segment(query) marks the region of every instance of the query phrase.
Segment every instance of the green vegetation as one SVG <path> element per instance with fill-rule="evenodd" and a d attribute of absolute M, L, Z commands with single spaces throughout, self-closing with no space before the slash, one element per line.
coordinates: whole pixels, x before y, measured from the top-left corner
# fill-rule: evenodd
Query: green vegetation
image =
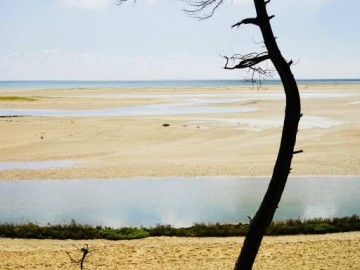
<path fill-rule="evenodd" d="M 29 97 L 15 96 L 0 96 L 0 101 L 36 101 L 37 99 L 33 97 Z"/>
<path fill-rule="evenodd" d="M 339 218 L 331 218 L 321 219 L 323 218 L 311 219 L 302 221 L 293 219 L 284 221 L 276 221 L 272 223 L 268 229 L 267 234 L 270 235 L 281 235 L 304 234 L 319 234 L 341 232 L 356 231 L 360 231 L 360 217 L 357 215 L 352 215 L 354 216 Z"/>
<path fill-rule="evenodd" d="M 217 237 L 244 236 L 248 230 L 248 224 L 222 224 L 218 223 L 214 224 L 196 224 L 190 227 L 184 228 L 175 228 L 169 225 L 159 225 L 155 227 L 147 228 L 139 228 L 133 227 L 113 229 L 108 227 L 81 225 L 73 221 L 68 225 L 48 225 L 42 227 L 32 223 L 18 225 L 14 224 L 0 224 L 0 237 L 16 238 L 53 239 L 97 239 L 120 240 L 138 239 L 153 236 L 201 237 Z M 340 218 L 321 218 L 305 220 L 293 219 L 282 221 L 276 221 L 271 224 L 266 234 L 269 235 L 284 235 L 307 234 L 321 234 L 339 232 L 360 231 L 360 217 L 354 214 L 353 216 Z"/>
<path fill-rule="evenodd" d="M 267 231 L 266 235 L 283 235 L 306 234 L 321 234 L 339 232 L 360 231 L 360 217 L 354 214 L 353 216 L 340 218 L 321 218 L 305 220 L 293 219 L 282 221 L 276 221 L 272 222 Z M 241 236 L 245 236 L 248 230 L 249 225 L 240 223 L 238 224 L 221 224 L 217 223 L 215 224 L 196 224 L 187 228 L 175 228 L 168 225 L 159 225 L 153 228 L 148 229 L 151 236 L 169 236 L 192 237 L 220 237 Z"/>
<path fill-rule="evenodd" d="M 239 236 L 243 236 L 247 233 L 248 229 L 248 224 L 241 224 L 243 223 L 235 224 L 223 224 L 218 223 L 214 224 L 194 224 L 193 226 L 185 228 L 175 228 L 169 225 L 159 225 L 153 228 L 147 229 L 151 236 L 168 236 L 189 237 L 222 237 Z"/>
<path fill-rule="evenodd" d="M 135 228 L 131 227 L 129 228 L 121 228 L 117 229 L 109 228 L 101 228 L 98 232 L 98 238 L 112 240 L 123 240 L 138 239 L 148 237 L 151 235 L 144 229 L 140 228 Z"/>
<path fill-rule="evenodd" d="M 41 227 L 32 223 L 18 225 L 12 224 L 0 224 L 0 237 L 15 238 L 23 238 L 46 239 L 99 239 L 120 240 L 137 239 L 146 237 L 150 235 L 143 229 L 139 228 L 126 228 L 114 229 L 100 226 L 94 227 L 91 226 L 78 224 L 74 220 L 68 225 L 49 225 Z"/>

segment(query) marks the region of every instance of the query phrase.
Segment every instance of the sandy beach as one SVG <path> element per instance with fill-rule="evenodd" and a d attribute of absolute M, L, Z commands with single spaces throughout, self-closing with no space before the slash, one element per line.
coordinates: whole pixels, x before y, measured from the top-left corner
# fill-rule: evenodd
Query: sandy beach
<path fill-rule="evenodd" d="M 0 141 L 1 147 L 0 162 L 34 162 L 64 160 L 77 161 L 77 166 L 38 169 L 24 168 L 0 170 L 0 180 L 25 179 L 55 179 L 120 178 L 140 176 L 208 176 L 226 175 L 255 176 L 271 175 L 279 144 L 284 108 L 284 97 L 279 85 L 261 89 L 240 87 L 153 89 L 65 89 L 31 90 L 0 90 L 0 96 L 34 97 L 36 101 L 0 101 L 1 111 L 23 109 L 50 110 L 56 116 L 47 116 L 5 117 L 0 119 Z M 301 85 L 303 119 L 302 117 L 296 148 L 305 152 L 294 157 L 292 175 L 360 175 L 360 123 L 359 119 L 360 85 Z M 109 113 L 113 109 L 122 116 Z M 86 114 L 100 114 L 95 117 Z M 169 124 L 168 128 L 162 125 Z"/>
<path fill-rule="evenodd" d="M 82 179 L 101 178 L 105 179 L 141 176 L 262 176 L 271 174 L 279 143 L 284 109 L 283 92 L 278 86 L 261 89 L 231 88 L 126 89 L 64 89 L 32 90 L 0 90 L 0 96 L 34 97 L 34 101 L 0 100 L 0 111 L 6 115 L 16 115 L 36 109 L 51 115 L 0 118 L 0 149 L 0 180 Z M 89 243 L 91 254 L 86 266 L 91 269 L 232 269 L 244 238 L 171 238 L 163 237 L 128 241 L 107 241 L 101 240 L 79 241 L 0 239 L 0 269 L 79 269 L 70 260 L 66 252 L 70 252 L 73 257 L 80 257 L 77 248 Z M 302 85 L 301 88 L 303 115 L 296 148 L 305 152 L 294 157 L 292 175 L 360 175 L 360 85 Z M 327 235 L 266 237 L 263 243 L 254 269 L 360 269 L 360 232 Z M 46 161 L 75 161 L 74 165 L 38 168 L 34 165 Z"/>
<path fill-rule="evenodd" d="M 81 258 L 81 254 L 77 248 L 88 244 L 91 253 L 85 265 L 86 269 L 147 269 L 151 270 L 164 269 L 173 269 L 177 270 L 184 269 L 204 270 L 215 269 L 232 269 L 242 244 L 243 238 L 180 238 L 157 237 L 140 240 L 124 241 L 108 241 L 98 240 L 84 241 L 62 240 L 34 240 L 0 239 L 0 269 L 79 269 L 79 265 L 72 264 L 66 252 L 70 253 L 73 258 Z M 266 237 L 259 252 L 254 268 L 259 270 L 268 269 L 300 269 L 304 270 L 337 269 L 360 269 L 360 232 L 344 233 L 306 236 L 302 235 L 296 236 Z"/>

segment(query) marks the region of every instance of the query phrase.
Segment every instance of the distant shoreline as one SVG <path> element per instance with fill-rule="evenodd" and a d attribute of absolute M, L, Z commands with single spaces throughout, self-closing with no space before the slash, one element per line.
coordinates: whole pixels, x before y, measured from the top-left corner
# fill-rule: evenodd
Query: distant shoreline
<path fill-rule="evenodd" d="M 251 82 L 240 79 L 238 80 L 140 80 L 136 81 L 128 80 L 4 80 L 0 81 L 0 90 L 7 89 L 56 89 L 93 88 L 123 88 L 128 89 L 151 88 L 171 88 L 194 87 L 219 87 L 242 86 L 255 86 L 259 85 L 270 86 L 276 86 L 281 85 L 281 80 L 265 80 L 260 82 Z M 299 85 L 319 85 L 360 84 L 360 79 L 299 79 L 297 81 Z"/>

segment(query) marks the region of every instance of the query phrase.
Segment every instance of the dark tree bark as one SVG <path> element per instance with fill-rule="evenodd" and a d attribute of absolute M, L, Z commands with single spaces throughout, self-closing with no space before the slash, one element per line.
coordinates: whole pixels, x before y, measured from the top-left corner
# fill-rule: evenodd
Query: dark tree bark
<path fill-rule="evenodd" d="M 287 62 L 282 55 L 279 49 L 270 24 L 271 17 L 268 16 L 266 6 L 270 1 L 258 0 L 254 0 L 257 17 L 243 20 L 242 23 L 252 23 L 260 28 L 269 57 L 276 69 L 281 79 L 284 89 L 286 97 L 286 102 L 285 115 L 280 146 L 270 183 L 262 202 L 256 214 L 250 224 L 249 229 L 239 256 L 234 268 L 236 270 L 247 270 L 252 268 L 254 262 L 264 235 L 272 220 L 281 198 L 289 174 L 291 170 L 291 163 L 293 156 L 298 126 L 301 116 L 301 107 L 298 87 L 290 68 L 292 61 Z"/>

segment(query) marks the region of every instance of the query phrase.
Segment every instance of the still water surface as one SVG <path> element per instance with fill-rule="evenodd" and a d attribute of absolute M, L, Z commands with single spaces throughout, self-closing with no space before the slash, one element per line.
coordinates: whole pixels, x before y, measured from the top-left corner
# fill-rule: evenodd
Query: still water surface
<path fill-rule="evenodd" d="M 255 111 L 257 108 L 249 107 L 230 108 L 222 107 L 203 107 L 195 106 L 194 102 L 186 102 L 188 103 L 170 104 L 158 104 L 135 106 L 117 108 L 101 109 L 75 110 L 66 110 L 44 109 L 7 109 L 9 108 L 1 109 L 0 107 L 0 116 L 35 116 L 58 117 L 102 117 L 125 116 L 136 116 L 159 115 L 173 115 L 196 114 L 214 114 L 225 113 L 248 112 Z"/>
<path fill-rule="evenodd" d="M 248 178 L 224 177 L 204 177 L 188 178 L 171 177 L 167 178 L 138 178 L 115 180 L 84 180 L 66 181 L 62 180 L 40 181 L 8 181 L 0 182 L 0 223 L 11 222 L 15 223 L 28 222 L 35 222 L 41 225 L 48 223 L 57 224 L 69 223 L 73 218 L 79 223 L 95 225 L 117 226 L 152 226 L 158 224 L 170 224 L 176 226 L 189 226 L 196 222 L 248 222 L 247 216 L 253 216 L 262 198 L 268 183 L 269 178 L 259 177 Z M 360 176 L 353 177 L 296 177 L 289 179 L 282 201 L 274 219 L 326 217 L 360 214 Z"/>

